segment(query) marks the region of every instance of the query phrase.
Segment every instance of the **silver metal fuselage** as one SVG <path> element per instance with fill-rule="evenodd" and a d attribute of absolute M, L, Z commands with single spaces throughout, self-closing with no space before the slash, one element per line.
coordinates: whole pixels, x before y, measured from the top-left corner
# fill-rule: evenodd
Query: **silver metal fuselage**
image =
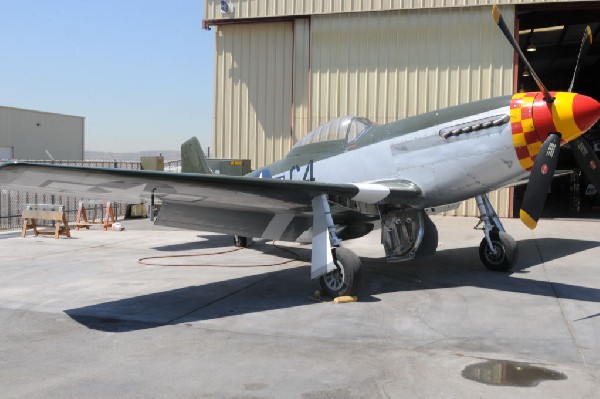
<path fill-rule="evenodd" d="M 391 138 L 378 141 L 354 149 L 350 147 L 339 154 L 309 163 L 299 163 L 291 167 L 289 162 L 283 165 L 285 171 L 277 173 L 277 169 L 271 169 L 275 178 L 299 180 L 306 179 L 308 167 L 316 181 L 335 183 L 376 183 L 385 184 L 400 180 L 407 180 L 414 183 L 421 189 L 422 195 L 412 206 L 423 208 L 433 207 L 461 201 L 492 191 L 527 176 L 528 172 L 521 167 L 515 151 L 509 119 L 510 112 L 507 100 L 505 106 L 496 108 L 402 134 L 394 134 L 395 123 L 379 127 L 378 135 L 387 134 Z M 452 131 L 453 127 L 464 127 L 474 123 L 478 128 L 443 137 L 443 131 Z M 501 120 L 501 124 L 484 127 L 478 121 Z M 430 113 L 428 117 L 435 117 L 435 113 Z"/>

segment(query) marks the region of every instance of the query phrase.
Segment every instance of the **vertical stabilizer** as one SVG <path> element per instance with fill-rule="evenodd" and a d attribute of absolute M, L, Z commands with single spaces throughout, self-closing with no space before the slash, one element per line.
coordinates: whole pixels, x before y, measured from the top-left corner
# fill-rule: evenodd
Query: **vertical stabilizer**
<path fill-rule="evenodd" d="M 200 143 L 196 137 L 192 137 L 181 145 L 181 156 L 182 158 L 181 173 L 196 173 L 211 174 L 212 172 L 209 167 Z"/>

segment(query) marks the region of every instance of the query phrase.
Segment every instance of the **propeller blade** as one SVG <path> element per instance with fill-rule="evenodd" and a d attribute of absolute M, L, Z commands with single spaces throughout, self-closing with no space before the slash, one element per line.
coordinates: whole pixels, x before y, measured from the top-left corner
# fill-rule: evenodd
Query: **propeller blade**
<path fill-rule="evenodd" d="M 571 149 L 580 167 L 588 179 L 594 186 L 599 193 L 600 191 L 600 160 L 596 155 L 590 144 L 581 136 L 570 142 Z"/>
<path fill-rule="evenodd" d="M 572 92 L 576 78 L 578 74 L 581 67 L 580 60 L 581 62 L 582 55 L 586 54 L 590 47 L 592 43 L 593 37 L 592 39 L 592 34 L 590 26 L 587 26 L 584 32 L 580 49 L 577 59 L 575 70 L 569 87 L 567 92 Z"/>
<path fill-rule="evenodd" d="M 495 21 L 503 33 L 519 56 L 519 57 L 529 70 L 531 75 L 535 81 L 540 91 L 544 93 L 544 101 L 551 104 L 554 100 L 550 93 L 544 85 L 521 50 L 518 44 L 509 30 L 505 22 L 497 5 L 494 5 L 492 14 Z"/>
<path fill-rule="evenodd" d="M 558 133 L 552 133 L 546 139 L 534 161 L 533 167 L 530 173 L 529 181 L 520 210 L 520 218 L 524 224 L 531 229 L 535 228 L 540 217 L 557 165 L 560 148 L 561 135 Z"/>

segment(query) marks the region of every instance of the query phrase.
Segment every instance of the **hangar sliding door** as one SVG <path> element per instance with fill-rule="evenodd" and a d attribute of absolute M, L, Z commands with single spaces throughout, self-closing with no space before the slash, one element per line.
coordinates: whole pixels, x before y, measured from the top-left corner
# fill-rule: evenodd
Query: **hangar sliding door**
<path fill-rule="evenodd" d="M 217 27 L 216 40 L 215 88 L 214 155 L 221 158 L 252 158 L 252 167 L 257 168 L 281 158 L 289 151 L 292 140 L 291 135 L 293 52 L 293 22 L 288 22 L 264 23 L 259 30 L 252 24 L 236 24 Z"/>
<path fill-rule="evenodd" d="M 310 128 L 314 128 L 334 118 L 344 115 L 359 115 L 381 124 L 438 109 L 482 99 L 513 93 L 513 51 L 491 18 L 490 7 L 448 8 L 341 14 L 316 16 L 311 17 L 310 58 Z M 491 194 L 490 198 L 501 216 L 508 216 L 509 201 L 508 190 Z M 470 201 L 453 213 L 464 215 L 477 215 L 475 201 Z M 512 27 L 514 19 L 514 7 L 504 7 L 502 11 L 508 25 Z"/>

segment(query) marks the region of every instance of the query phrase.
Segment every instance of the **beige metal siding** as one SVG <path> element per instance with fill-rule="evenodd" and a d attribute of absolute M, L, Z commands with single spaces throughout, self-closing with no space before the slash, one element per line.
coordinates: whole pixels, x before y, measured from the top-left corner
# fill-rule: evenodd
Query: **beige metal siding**
<path fill-rule="evenodd" d="M 334 118 L 344 115 L 359 115 L 381 124 L 445 107 L 512 93 L 513 87 L 513 52 L 489 16 L 489 9 L 481 7 L 377 12 L 355 14 L 342 14 L 315 16 L 311 18 L 311 90 L 310 127 L 314 128 Z M 512 27 L 514 19 L 514 7 L 505 7 L 503 13 L 508 25 Z M 494 205 L 507 202 L 508 190 L 504 190 Z M 463 212 L 473 215 L 474 204 L 463 205 Z M 501 216 L 507 216 L 507 208 L 497 209 Z"/>
<path fill-rule="evenodd" d="M 310 101 L 310 81 L 309 77 L 310 69 L 310 21 L 307 17 L 306 19 L 296 19 L 294 22 L 294 44 L 293 101 L 293 143 L 297 142 L 303 136 L 310 131 L 309 113 Z"/>
<path fill-rule="evenodd" d="M 211 21 L 224 21 L 238 19 L 314 15 L 325 14 L 395 10 L 460 7 L 473 6 L 488 6 L 494 4 L 500 5 L 569 2 L 565 0 L 561 1 L 553 0 L 228 0 L 229 4 L 233 6 L 233 14 L 222 14 L 220 10 L 220 0 L 204 0 L 204 19 Z"/>
<path fill-rule="evenodd" d="M 510 188 L 504 188 L 489 193 L 488 197 L 495 210 L 499 216 L 504 218 L 513 216 L 510 213 L 510 204 L 511 192 Z M 443 213 L 443 215 L 452 216 L 479 216 L 479 213 L 475 199 L 472 199 L 467 201 L 463 201 L 458 208 L 448 212 Z"/>
<path fill-rule="evenodd" d="M 483 8 L 439 9 L 317 16 L 311 18 L 311 129 L 341 115 L 357 115 L 366 117 L 377 123 L 387 123 L 410 116 L 471 101 L 512 93 L 513 85 L 512 67 L 513 51 Z M 506 8 L 504 16 L 510 27 L 514 19 L 514 8 Z"/>
<path fill-rule="evenodd" d="M 234 25 L 219 27 L 216 34 L 215 108 L 214 139 L 216 157 L 235 158 L 250 158 L 253 162 L 252 167 L 256 168 L 282 158 L 289 149 L 293 140 L 291 134 L 293 51 L 293 25 L 290 21 L 257 25 Z"/>
<path fill-rule="evenodd" d="M 0 107 L 0 147 L 13 147 L 13 159 L 40 160 L 49 159 L 46 150 L 57 160 L 83 160 L 84 154 L 84 118 L 80 117 L 6 107 Z"/>

